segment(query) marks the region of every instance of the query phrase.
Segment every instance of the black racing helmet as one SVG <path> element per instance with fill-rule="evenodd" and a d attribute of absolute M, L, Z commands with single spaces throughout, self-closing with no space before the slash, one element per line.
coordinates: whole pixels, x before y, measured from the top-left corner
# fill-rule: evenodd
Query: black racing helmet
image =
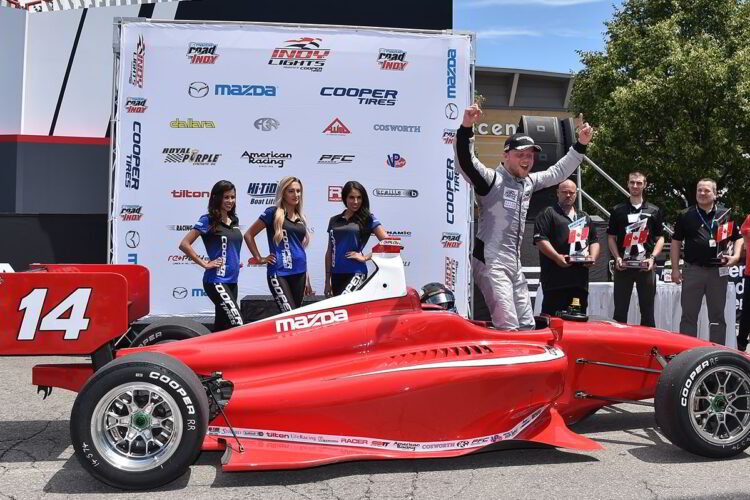
<path fill-rule="evenodd" d="M 441 283 L 437 282 L 432 282 L 423 286 L 420 295 L 420 303 L 437 305 L 442 308 L 449 311 L 457 312 L 455 305 L 455 297 L 452 291 Z"/>

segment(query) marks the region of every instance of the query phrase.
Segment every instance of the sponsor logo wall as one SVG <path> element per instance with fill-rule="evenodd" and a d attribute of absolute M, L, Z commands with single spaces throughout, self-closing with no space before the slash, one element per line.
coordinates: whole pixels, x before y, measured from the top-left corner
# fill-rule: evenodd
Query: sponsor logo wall
<path fill-rule="evenodd" d="M 214 310 L 201 288 L 203 269 L 177 250 L 182 237 L 206 211 L 212 185 L 222 179 L 231 180 L 237 189 L 237 213 L 244 231 L 274 202 L 279 179 L 292 174 L 304 182 L 304 210 L 310 226 L 317 228 L 307 249 L 308 270 L 315 293 L 323 294 L 324 258 L 328 240 L 324 230 L 330 217 L 343 211 L 342 188 L 349 179 L 361 182 L 368 191 L 371 208 L 389 233 L 402 238 L 407 285 L 419 289 L 427 282 L 446 281 L 455 292 L 460 312 L 468 312 L 469 220 L 470 191 L 454 164 L 452 144 L 459 115 L 471 97 L 469 77 L 470 39 L 462 35 L 432 35 L 337 29 L 309 29 L 232 25 L 185 25 L 127 22 L 122 27 L 120 74 L 118 80 L 117 126 L 114 185 L 113 241 L 114 263 L 138 262 L 151 270 L 151 314 L 206 314 Z M 249 251 L 243 245 L 238 295 L 269 295 L 264 266 L 248 266 Z M 255 237 L 262 255 L 268 255 L 265 232 Z M 197 255 L 208 258 L 200 237 L 194 245 Z M 364 251 L 369 252 L 376 240 L 373 235 Z"/>

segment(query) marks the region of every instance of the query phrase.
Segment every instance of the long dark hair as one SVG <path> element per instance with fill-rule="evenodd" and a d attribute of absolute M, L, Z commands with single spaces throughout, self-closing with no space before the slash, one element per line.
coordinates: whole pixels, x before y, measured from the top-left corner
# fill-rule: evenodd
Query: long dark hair
<path fill-rule="evenodd" d="M 208 211 L 209 221 L 211 225 L 211 232 L 215 232 L 218 225 L 222 222 L 221 217 L 221 206 L 224 194 L 229 191 L 236 189 L 233 183 L 227 180 L 220 180 L 213 186 L 208 203 Z M 228 214 L 233 221 L 236 217 L 236 202 Z"/>
<path fill-rule="evenodd" d="M 353 214 L 352 218 L 357 224 L 359 228 L 360 239 L 363 239 L 367 233 L 367 226 L 368 220 L 371 216 L 369 200 L 367 192 L 363 185 L 356 181 L 349 181 L 343 186 L 342 193 L 342 201 L 346 207 L 346 200 L 353 189 L 357 189 L 361 194 L 362 198 L 362 202 L 359 209 Z"/>

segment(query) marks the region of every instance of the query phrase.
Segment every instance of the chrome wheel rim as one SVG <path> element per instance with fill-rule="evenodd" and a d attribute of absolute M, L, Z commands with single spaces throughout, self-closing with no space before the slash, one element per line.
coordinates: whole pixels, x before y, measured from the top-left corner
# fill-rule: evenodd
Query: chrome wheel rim
<path fill-rule="evenodd" d="M 146 471 L 161 465 L 173 455 L 180 443 L 183 431 L 181 412 L 174 398 L 161 387 L 147 383 L 128 383 L 115 387 L 102 397 L 95 408 L 91 422 L 91 432 L 93 444 L 103 459 L 113 466 L 121 470 L 137 472 Z"/>
<path fill-rule="evenodd" d="M 702 373 L 695 381 L 689 394 L 688 404 L 691 423 L 694 429 L 701 438 L 711 444 L 722 446 L 731 445 L 745 438 L 750 431 L 750 377 L 743 371 L 734 367 L 725 366 L 709 369 Z"/>

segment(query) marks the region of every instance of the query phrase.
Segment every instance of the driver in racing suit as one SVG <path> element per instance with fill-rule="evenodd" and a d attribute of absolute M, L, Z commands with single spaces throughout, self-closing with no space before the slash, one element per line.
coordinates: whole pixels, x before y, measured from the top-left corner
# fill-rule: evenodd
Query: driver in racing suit
<path fill-rule="evenodd" d="M 475 156 L 473 149 L 473 124 L 479 121 L 481 111 L 476 104 L 465 110 L 462 126 L 458 129 L 455 145 L 455 158 L 465 179 L 473 185 L 480 207 L 479 228 L 474 242 L 472 268 L 474 280 L 484 297 L 491 314 L 493 327 L 504 330 L 523 330 L 534 329 L 535 325 L 528 287 L 521 269 L 520 251 L 525 221 L 531 195 L 535 191 L 558 184 L 570 176 L 581 163 L 588 144 L 593 134 L 593 128 L 583 122 L 582 114 L 577 118 L 578 142 L 572 146 L 565 156 L 545 171 L 529 173 L 534 163 L 534 152 L 541 149 L 530 137 L 523 134 L 513 134 L 505 142 L 503 163 L 495 169 L 486 168 Z"/>

